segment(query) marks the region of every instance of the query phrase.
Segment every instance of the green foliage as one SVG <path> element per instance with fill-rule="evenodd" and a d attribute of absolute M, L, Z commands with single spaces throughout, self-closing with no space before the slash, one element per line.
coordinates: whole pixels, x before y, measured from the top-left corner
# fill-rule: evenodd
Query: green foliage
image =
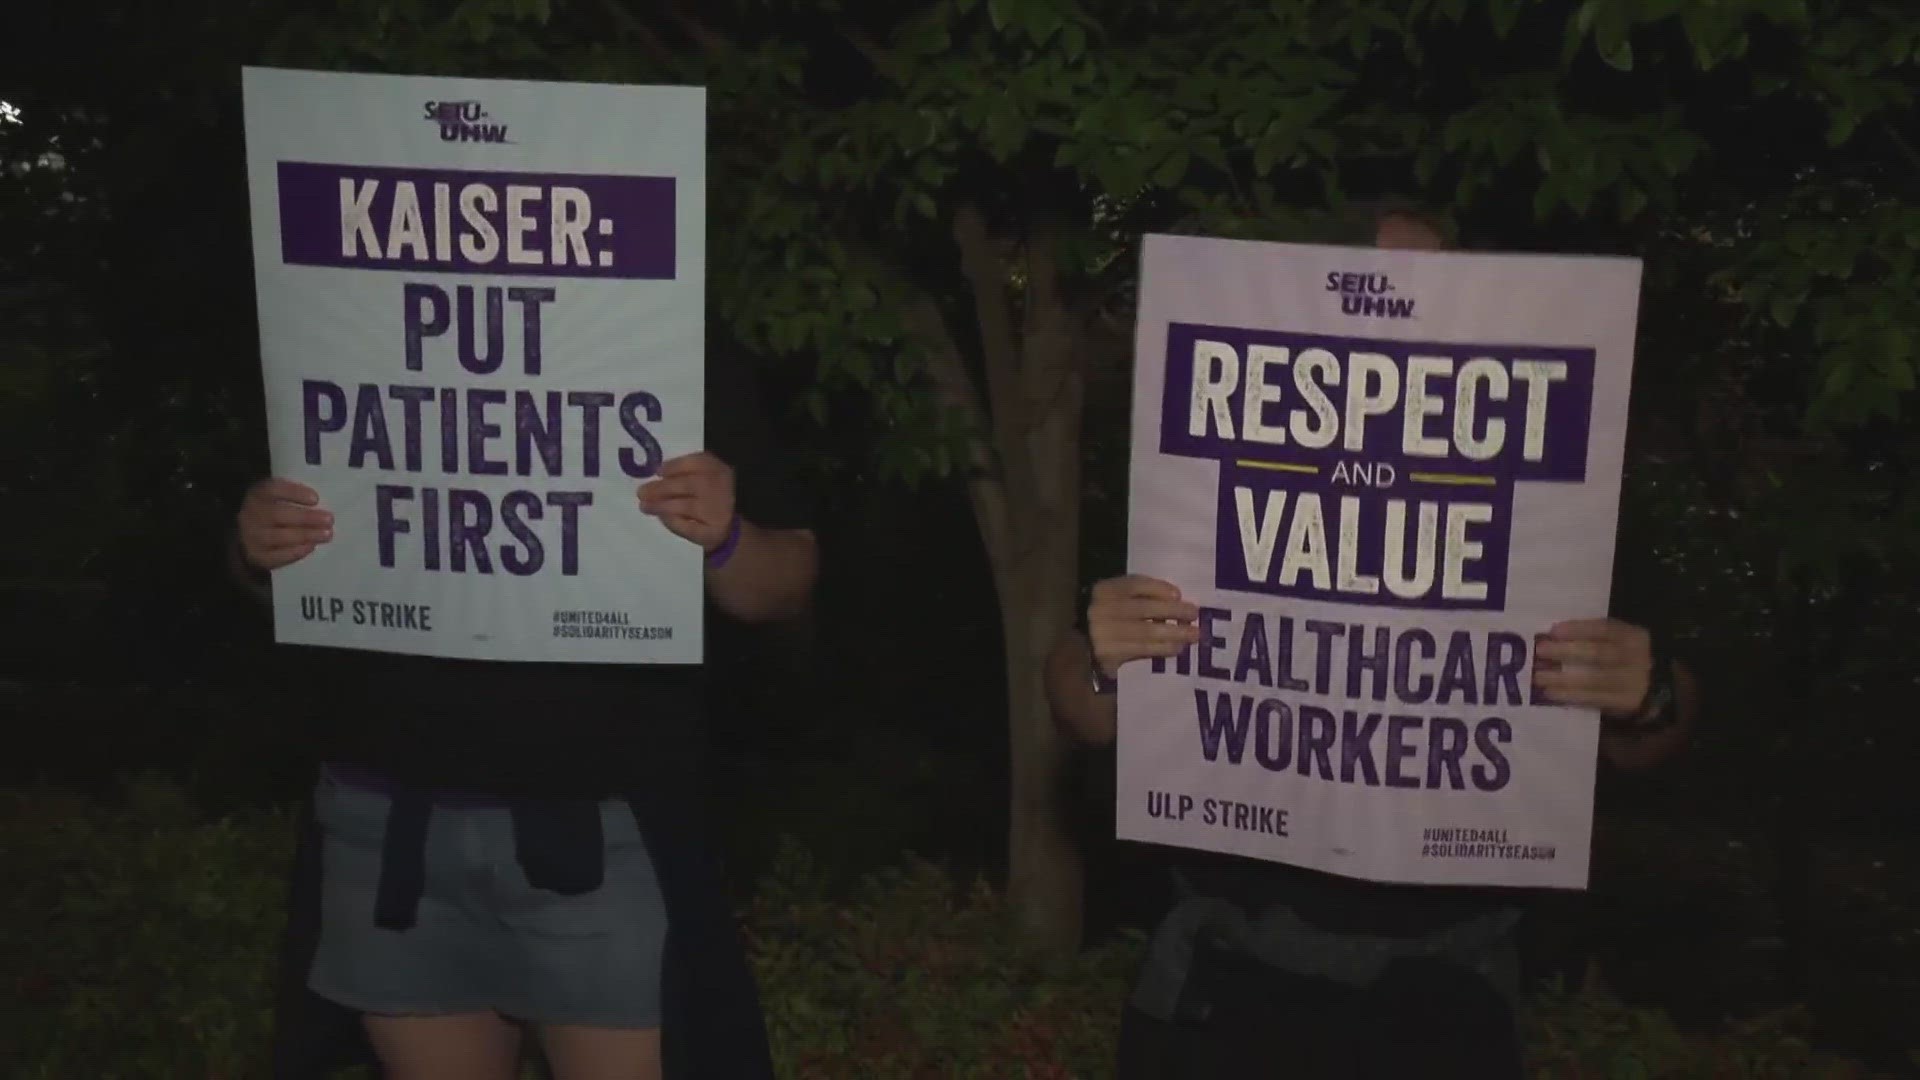
<path fill-rule="evenodd" d="M 0 490 L 16 520 L 59 519 L 73 523 L 71 529 L 14 529 L 0 544 L 8 585 L 56 586 L 81 580 L 94 568 L 108 537 L 128 526 L 118 498 L 122 482 L 107 441 L 77 429 L 71 418 L 97 402 L 107 346 L 100 298 L 89 291 L 103 271 L 98 241 L 106 225 L 106 209 L 93 164 L 99 156 L 100 117 L 85 112 L 28 105 L 18 123 L 0 121 L 0 229 L 8 239 L 0 251 L 0 326 L 5 326 L 6 362 L 0 366 L 0 460 L 6 463 Z M 15 578 L 14 567 L 33 567 L 30 582 Z"/>
<path fill-rule="evenodd" d="M 175 789 L 147 783 L 111 808 L 44 787 L 0 795 L 0 842 L 11 881 L 0 907 L 0 1040 L 9 1050 L 9 1076 L 27 1080 L 259 1076 L 270 1028 L 270 988 L 291 834 L 286 814 L 253 812 L 214 820 L 194 812 Z M 1005 906 L 987 887 L 919 862 L 872 876 L 849 895 L 832 895 L 804 853 L 789 846 L 743 912 L 781 1075 L 799 1080 L 942 1078 L 1088 1078 L 1108 1075 L 1120 1006 L 1141 945 L 1135 937 L 1108 943 L 1064 965 L 1045 966 L 1015 949 Z M 1537 998 L 1528 1024 L 1535 1075 L 1763 1080 L 1851 1075 L 1819 1068 L 1801 1043 L 1764 1024 L 1697 1037 L 1598 994 L 1549 991 Z"/>
<path fill-rule="evenodd" d="M 1011 946 L 1015 936 L 1002 902 L 983 881 L 959 882 L 935 866 L 917 862 L 870 877 L 849 897 L 832 898 L 803 850 L 789 845 L 763 883 L 747 917 L 780 1075 L 802 1078 L 874 1077 L 1045 1078 L 1101 1075 L 1111 1057 L 1118 1003 L 1139 951 L 1134 941 L 1105 945 L 1050 969 Z"/>
<path fill-rule="evenodd" d="M 1220 0 L 1096 6 L 1067 0 L 918 0 L 886 6 L 719 0 L 642 6 L 625 0 L 357 0 L 231 12 L 210 31 L 189 20 L 155 21 L 153 53 L 176 59 L 179 78 L 215 78 L 214 59 L 475 75 L 705 84 L 711 89 L 714 310 L 756 351 L 810 367 L 813 386 L 798 405 L 824 427 L 864 424 L 882 475 L 933 478 L 973 469 L 996 420 L 984 394 L 959 402 L 930 380 L 929 312 L 966 327 L 979 306 L 979 289 L 1004 286 L 1024 313 L 1027 264 L 1042 236 L 1059 264 L 1082 356 L 1095 373 L 1125 370 L 1136 237 L 1145 230 L 1234 236 L 1357 239 L 1342 211 L 1356 195 L 1389 189 L 1471 223 L 1534 219 L 1501 234 L 1541 244 L 1647 255 L 1650 294 L 1643 357 L 1687 357 L 1687 378 L 1636 394 L 1636 415 L 1730 391 L 1716 369 L 1739 368 L 1738 406 L 1753 415 L 1740 445 L 1710 445 L 1712 455 L 1747 456 L 1754 437 L 1772 445 L 1865 439 L 1761 470 L 1712 496 L 1768 527 L 1754 530 L 1793 579 L 1835 580 L 1910 551 L 1920 530 L 1913 447 L 1884 433 L 1911 413 L 1919 46 L 1909 4 L 1854 0 Z M 81 382 L 97 375 L 99 350 L 84 350 L 98 313 L 74 298 L 35 298 L 19 314 L 61 327 L 29 334 L 26 362 L 8 373 L 25 418 L 73 415 L 47 381 Z M 139 123 L 116 117 L 116 140 L 167 148 L 232 95 L 231 69 Z M 996 267 L 970 281 L 953 238 L 963 211 L 984 214 Z M 46 490 L 96 491 L 118 481 L 114 461 L 69 454 Z M 222 438 L 205 453 L 231 456 L 233 394 L 183 397 Z M 982 342 L 957 334 L 966 370 L 978 378 Z M 55 369 L 48 348 L 78 342 L 80 364 Z M 1658 323 L 1658 307 L 1720 333 Z M 5 207 L 8 222 L 59 207 Z M 86 217 L 75 207 L 56 214 L 69 229 Z M 1772 403 L 1797 401 L 1800 412 L 1776 416 Z"/>
<path fill-rule="evenodd" d="M 47 788 L 0 795 L 0 843 L 10 879 L 0 920 L 0 1044 L 8 1047 L 9 1075 L 25 1080 L 65 1080 L 78 1076 L 125 1080 L 165 1077 L 256 1075 L 271 1022 L 270 988 L 292 832 L 280 813 L 210 821 L 193 812 L 178 789 L 150 783 L 129 790 L 124 807 L 109 809 Z"/>
<path fill-rule="evenodd" d="M 982 4 L 931 1 L 897 8 L 885 23 L 837 15 L 798 60 L 793 39 L 733 33 L 730 8 L 706 14 L 732 47 L 693 72 L 715 88 L 716 203 L 745 208 L 716 239 L 716 301 L 729 320 L 770 353 L 809 356 L 824 386 L 847 384 L 880 402 L 882 436 L 903 476 L 940 471 L 966 459 L 950 445 L 982 428 L 937 417 L 916 358 L 928 344 L 901 317 L 922 296 L 964 323 L 969 292 L 950 233 L 957 213 L 971 206 L 991 216 L 1005 283 L 1019 295 L 1034 236 L 1052 236 L 1085 328 L 1129 323 L 1134 243 L 1143 230 L 1196 231 L 1243 237 L 1355 239 L 1339 212 L 1350 196 L 1384 188 L 1423 198 L 1460 219 L 1500 218 L 1517 200 L 1542 226 L 1581 236 L 1580 245 L 1661 256 L 1658 238 L 1702 224 L 1705 207 L 1740 206 L 1702 245 L 1702 274 L 1654 302 L 1782 317 L 1805 302 L 1814 321 L 1810 348 L 1779 324 L 1741 344 L 1798 361 L 1760 393 L 1809 403 L 1772 437 L 1822 437 L 1895 415 L 1913 395 L 1912 158 L 1898 133 L 1912 129 L 1920 28 L 1899 5 L 1817 0 L 1587 0 L 1583 3 L 1217 2 L 1097 8 L 1037 0 Z M 1103 339 L 1088 351 L 1095 366 L 1123 367 L 1125 349 Z M 1807 520 L 1784 498 L 1750 507 L 1776 520 Z M 1859 460 L 1824 460 L 1810 476 L 1861 472 Z M 1832 543 L 1790 549 L 1841 561 L 1853 553 Z M 1644 350 L 1656 356 L 1676 346 L 1651 334 Z M 1836 203 L 1873 207 L 1838 221 Z"/>
<path fill-rule="evenodd" d="M 1599 1077 L 1647 1080 L 1736 1077 L 1746 1080 L 1854 1080 L 1866 1074 L 1842 1059 L 1817 1054 L 1794 1032 L 1795 1016 L 1787 1014 L 1755 1023 L 1729 1025 L 1719 1031 L 1689 1035 L 1661 1014 L 1630 1008 L 1606 993 L 1550 987 L 1537 994 L 1528 1023 L 1529 1062 L 1533 1075 L 1543 1078 Z"/>
<path fill-rule="evenodd" d="M 925 311 L 965 326 L 982 281 L 1010 288 L 1018 310 L 1036 235 L 1061 264 L 1088 363 L 1124 367 L 1136 238 L 1150 229 L 1258 237 L 1355 238 L 1340 211 L 1354 195 L 1389 187 L 1466 220 L 1529 210 L 1549 241 L 1666 256 L 1662 241 L 1716 219 L 1695 275 L 1660 303 L 1740 307 L 1747 334 L 1719 345 L 1786 359 L 1764 393 L 1809 403 L 1770 438 L 1841 436 L 1898 415 L 1914 394 L 1913 317 L 1914 98 L 1920 22 L 1891 0 L 1496 0 L 1285 0 L 1093 5 L 1061 0 L 928 0 L 877 6 L 753 0 L 641 5 L 619 0 L 357 0 L 334 5 L 275 4 L 225 16 L 211 32 L 183 19 L 153 24 L 151 48 L 203 82 L 217 66 L 197 39 L 219 43 L 218 59 L 432 73 L 705 84 L 712 90 L 713 305 L 737 336 L 764 353 L 812 365 L 815 387 L 799 403 L 820 424 L 870 423 L 884 475 L 909 479 L 968 470 L 992 410 L 934 392 Z M 121 123 L 122 142 L 166 147 L 233 90 L 224 68 L 217 87 L 196 86 L 143 127 Z M 952 230 L 963 209 L 988 216 L 997 271 L 965 281 Z M 1876 476 L 1871 518 L 1910 524 L 1920 496 Z M 1843 455 L 1821 460 L 1796 492 L 1835 472 L 1864 476 L 1866 463 Z M 40 402 L 48 370 L 29 354 L 13 383 Z M 1784 522 L 1790 499 L 1754 503 L 1753 509 Z M 1649 335 L 1645 352 L 1673 352 L 1678 341 Z M 1860 552 L 1829 544 L 1823 556 L 1843 562 Z M 976 375 L 980 344 L 960 336 Z M 168 43 L 167 26 L 198 38 Z"/>

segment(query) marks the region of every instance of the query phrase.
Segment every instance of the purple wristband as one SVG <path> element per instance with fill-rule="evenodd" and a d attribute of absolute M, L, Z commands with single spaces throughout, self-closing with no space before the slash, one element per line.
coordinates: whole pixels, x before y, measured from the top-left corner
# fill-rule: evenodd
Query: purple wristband
<path fill-rule="evenodd" d="M 706 565 L 708 569 L 715 570 L 720 569 L 729 561 L 736 550 L 742 533 L 742 517 L 736 512 L 732 518 L 725 537 L 721 544 L 706 555 Z"/>

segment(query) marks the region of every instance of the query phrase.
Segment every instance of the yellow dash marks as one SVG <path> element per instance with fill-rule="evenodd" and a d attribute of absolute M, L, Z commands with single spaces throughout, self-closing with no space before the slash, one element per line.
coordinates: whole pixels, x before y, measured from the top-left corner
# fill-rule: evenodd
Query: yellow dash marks
<path fill-rule="evenodd" d="M 1310 474 L 1316 474 L 1320 469 L 1316 466 L 1287 463 L 1241 460 L 1236 463 L 1241 467 L 1265 470 L 1290 472 Z"/>
<path fill-rule="evenodd" d="M 1496 486 L 1496 481 L 1494 477 L 1459 474 L 1410 472 L 1409 477 L 1412 481 L 1446 485 L 1467 486 Z"/>
<path fill-rule="evenodd" d="M 1494 477 L 1463 474 L 1416 472 L 1409 472 L 1409 479 L 1416 482 L 1456 486 L 1494 486 L 1498 483 Z M 1307 474 L 1317 474 L 1321 468 L 1317 466 L 1293 463 L 1240 460 L 1235 463 L 1240 467 L 1252 469 Z"/>

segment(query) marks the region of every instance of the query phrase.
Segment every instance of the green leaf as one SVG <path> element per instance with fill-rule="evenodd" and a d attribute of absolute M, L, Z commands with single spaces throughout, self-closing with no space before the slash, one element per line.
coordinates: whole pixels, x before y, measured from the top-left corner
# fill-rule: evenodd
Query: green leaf
<path fill-rule="evenodd" d="M 1572 33 L 1582 40 L 1591 33 L 1602 0 L 1584 0 L 1569 25 Z"/>
<path fill-rule="evenodd" d="M 1436 174 L 1442 159 L 1441 154 L 1434 149 L 1430 147 L 1418 153 L 1414 163 L 1414 170 L 1416 181 L 1423 187 L 1430 184 Z"/>
<path fill-rule="evenodd" d="M 1633 56 L 1630 35 L 1630 24 L 1625 15 L 1616 10 L 1609 10 L 1606 18 L 1597 21 L 1595 29 L 1595 46 L 1603 61 L 1620 71 L 1631 71 L 1633 67 Z"/>
<path fill-rule="evenodd" d="M 1634 67 L 1634 57 L 1630 39 L 1623 36 L 1613 46 L 1602 51 L 1602 58 L 1610 66 L 1622 72 L 1631 72 Z"/>
<path fill-rule="evenodd" d="M 1269 175 L 1282 147 L 1282 140 L 1270 137 L 1261 141 L 1255 148 L 1253 163 L 1256 175 L 1264 177 Z"/>
<path fill-rule="evenodd" d="M 1553 176 L 1542 177 L 1542 179 L 1533 199 L 1533 213 L 1537 221 L 1544 221 L 1550 216 L 1561 198 L 1559 181 Z"/>
<path fill-rule="evenodd" d="M 1659 138 L 1656 144 L 1656 153 L 1660 164 L 1669 175 L 1676 176 L 1683 172 L 1692 161 L 1695 153 L 1695 145 L 1693 139 L 1683 132 L 1670 131 Z"/>
<path fill-rule="evenodd" d="M 828 407 L 828 399 L 824 390 L 813 388 L 804 393 L 801 400 L 804 408 L 816 424 L 823 427 L 827 425 Z"/>
<path fill-rule="evenodd" d="M 1861 118 L 1851 111 L 1838 111 L 1830 118 L 1826 137 L 1830 146 L 1838 147 L 1851 139 L 1859 124 Z"/>
<path fill-rule="evenodd" d="M 1644 187 L 1631 183 L 1623 183 L 1618 186 L 1620 217 L 1623 222 L 1631 222 L 1637 219 L 1645 209 L 1648 203 L 1648 195 Z"/>
<path fill-rule="evenodd" d="M 1085 31 L 1078 24 L 1068 23 L 1061 32 L 1061 45 L 1063 53 L 1068 60 L 1077 60 L 1084 52 L 1086 41 Z"/>
<path fill-rule="evenodd" d="M 1064 20 L 1059 11 L 1050 5 L 1042 4 L 1029 5 L 1026 27 L 1030 42 L 1037 47 L 1044 46 L 1049 39 L 1060 29 Z"/>
<path fill-rule="evenodd" d="M 1832 364 L 1828 369 L 1822 386 L 1821 397 L 1827 399 L 1839 397 L 1851 384 L 1854 372 L 1850 364 L 1841 362 Z"/>
<path fill-rule="evenodd" d="M 1898 393 L 1912 392 L 1916 386 L 1916 378 L 1915 365 L 1910 361 L 1891 361 L 1883 369 L 1889 382 Z"/>
<path fill-rule="evenodd" d="M 1525 0 L 1486 0 L 1492 25 L 1496 36 L 1503 39 L 1510 34 L 1518 18 Z"/>
<path fill-rule="evenodd" d="M 1776 324 L 1784 329 L 1791 326 L 1803 301 L 1804 297 L 1792 296 L 1790 297 L 1776 297 L 1770 302 L 1769 311 Z"/>
<path fill-rule="evenodd" d="M 1155 174 L 1155 183 L 1162 188 L 1173 188 L 1185 177 L 1189 162 L 1188 152 L 1183 149 L 1176 149 L 1163 162 Z"/>

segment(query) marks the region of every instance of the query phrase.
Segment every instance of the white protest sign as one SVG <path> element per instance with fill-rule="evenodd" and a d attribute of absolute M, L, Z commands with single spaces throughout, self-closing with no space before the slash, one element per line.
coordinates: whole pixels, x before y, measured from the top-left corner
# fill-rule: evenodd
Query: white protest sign
<path fill-rule="evenodd" d="M 332 542 L 275 575 L 274 622 L 278 641 L 470 659 L 687 664 L 703 657 L 701 553 L 637 509 L 636 488 L 667 459 L 702 449 L 704 435 L 705 91 L 696 88 L 639 87 L 248 69 L 243 84 L 257 293 L 273 474 L 311 486 L 337 519 Z"/>
<path fill-rule="evenodd" d="M 1128 569 L 1171 582 L 1204 611 L 1201 642 L 1176 660 L 1122 669 L 1118 751 L 1118 830 L 1126 838 L 1265 859 L 1359 878 L 1398 883 L 1583 887 L 1587 878 L 1598 733 L 1596 713 L 1540 704 L 1531 688 L 1533 640 L 1560 621 L 1607 616 L 1641 265 L 1625 259 L 1395 251 L 1152 236 L 1145 239 L 1136 347 Z"/>

